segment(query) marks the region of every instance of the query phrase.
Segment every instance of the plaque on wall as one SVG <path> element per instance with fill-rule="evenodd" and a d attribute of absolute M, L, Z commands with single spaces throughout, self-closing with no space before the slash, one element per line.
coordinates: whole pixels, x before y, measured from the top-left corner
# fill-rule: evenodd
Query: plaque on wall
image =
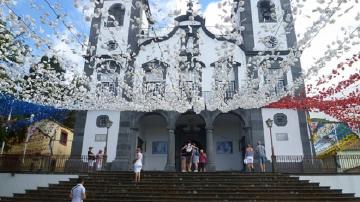
<path fill-rule="evenodd" d="M 273 118 L 274 118 L 274 123 L 278 126 L 286 126 L 287 124 L 287 116 L 285 114 L 281 113 L 276 113 L 278 114 L 275 114 Z"/>
<path fill-rule="evenodd" d="M 106 134 L 95 134 L 95 142 L 106 142 Z"/>
<path fill-rule="evenodd" d="M 276 133 L 276 140 L 279 141 L 288 141 L 288 134 L 286 133 Z"/>

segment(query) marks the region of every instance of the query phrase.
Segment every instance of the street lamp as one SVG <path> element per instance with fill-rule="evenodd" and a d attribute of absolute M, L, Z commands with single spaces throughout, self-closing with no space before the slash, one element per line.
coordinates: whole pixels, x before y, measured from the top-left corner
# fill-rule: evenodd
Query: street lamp
<path fill-rule="evenodd" d="M 271 142 L 271 151 L 272 167 L 272 172 L 275 172 L 275 164 L 276 158 L 274 152 L 273 140 L 272 135 L 272 131 L 271 129 L 273 124 L 273 120 L 269 118 L 269 119 L 266 120 L 266 124 L 269 129 Z"/>
<path fill-rule="evenodd" d="M 104 151 L 104 156 L 107 157 L 107 148 L 108 140 L 109 128 L 112 126 L 113 122 L 109 119 L 107 119 L 106 122 L 107 133 L 106 134 L 106 143 Z"/>

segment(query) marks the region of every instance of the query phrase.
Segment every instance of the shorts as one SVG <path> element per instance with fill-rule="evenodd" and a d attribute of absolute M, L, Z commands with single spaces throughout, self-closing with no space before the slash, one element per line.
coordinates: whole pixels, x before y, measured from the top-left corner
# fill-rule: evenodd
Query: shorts
<path fill-rule="evenodd" d="M 191 163 L 191 158 L 192 160 L 191 156 L 186 156 L 186 163 Z"/>
<path fill-rule="evenodd" d="M 199 163 L 199 156 L 195 156 L 195 154 L 192 159 L 192 163 L 197 164 L 195 163 Z"/>
<path fill-rule="evenodd" d="M 186 156 L 181 156 L 181 160 L 184 161 L 182 160 L 186 160 Z"/>
<path fill-rule="evenodd" d="M 198 166 L 200 170 L 201 169 L 204 169 L 205 167 L 205 163 L 201 162 L 200 162 Z"/>
<path fill-rule="evenodd" d="M 142 165 L 140 165 L 134 164 L 134 171 L 135 173 L 139 173 L 141 171 L 142 167 Z"/>
<path fill-rule="evenodd" d="M 253 157 L 252 156 L 248 156 L 244 159 L 244 163 L 247 164 L 252 164 L 253 162 Z"/>
<path fill-rule="evenodd" d="M 264 164 L 266 161 L 266 157 L 264 156 L 260 156 L 259 158 L 259 162 L 260 164 Z"/>
<path fill-rule="evenodd" d="M 88 165 L 89 167 L 93 167 L 94 166 L 94 162 L 96 161 L 92 160 L 88 160 Z"/>

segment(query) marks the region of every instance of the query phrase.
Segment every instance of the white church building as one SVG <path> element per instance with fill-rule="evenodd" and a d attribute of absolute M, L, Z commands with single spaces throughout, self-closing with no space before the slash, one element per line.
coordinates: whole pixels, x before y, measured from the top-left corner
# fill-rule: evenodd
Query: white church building
<path fill-rule="evenodd" d="M 126 82 L 130 82 L 133 91 L 154 95 L 157 94 L 164 95 L 171 92 L 171 88 L 186 88 L 190 93 L 195 88 L 205 104 L 210 106 L 206 98 L 214 89 L 212 84 L 216 82 L 218 64 L 224 64 L 229 67 L 228 78 L 224 99 L 231 99 L 235 94 L 242 95 L 242 86 L 249 77 L 255 76 L 261 80 L 260 85 L 267 80 L 260 70 L 248 68 L 249 60 L 260 52 L 274 52 L 280 58 L 289 54 L 289 48 L 296 45 L 295 31 L 278 24 L 291 15 L 290 0 L 234 0 L 234 13 L 237 25 L 245 28 L 241 33 L 242 38 L 235 38 L 224 35 L 215 35 L 206 28 L 205 19 L 192 11 L 192 3 L 187 4 L 189 9 L 186 14 L 175 17 L 175 27 L 164 35 L 153 34 L 150 28 L 152 23 L 151 11 L 147 0 L 103 0 L 96 4 L 95 13 L 101 13 L 92 20 L 90 35 L 90 42 L 93 47 L 89 54 L 102 60 L 93 60 L 85 65 L 85 73 L 97 79 L 99 88 L 105 89 L 118 94 L 117 88 L 121 88 L 121 83 L 111 75 L 126 77 L 121 68 L 122 62 L 117 60 L 127 50 L 131 50 L 132 65 L 134 73 L 143 77 L 125 78 Z M 130 111 L 82 111 L 77 114 L 72 155 L 87 155 L 88 148 L 92 145 L 94 153 L 107 146 L 107 160 L 112 170 L 131 170 L 136 148 L 141 147 L 144 155 L 143 170 L 180 171 L 180 149 L 189 139 L 205 150 L 208 156 L 208 170 L 217 171 L 239 171 L 243 169 L 243 160 L 246 144 L 256 145 L 257 141 L 264 142 L 267 158 L 271 161 L 271 148 L 270 131 L 265 122 L 269 119 L 275 120 L 271 129 L 275 155 L 311 155 L 311 148 L 306 120 L 306 112 L 297 110 L 261 108 L 232 110 L 225 113 L 219 110 L 204 110 L 197 114 L 191 108 L 185 113 L 161 110 L 148 112 Z M 278 93 L 292 85 L 293 81 L 300 76 L 301 66 L 297 63 L 277 81 L 272 93 Z M 102 65 L 109 67 L 112 71 L 100 70 Z M 275 69 L 280 68 L 275 61 L 271 67 Z M 179 58 L 187 62 L 179 64 Z M 107 126 L 108 119 L 113 123 Z M 179 75 L 179 69 L 184 73 Z M 184 94 L 184 99 L 189 95 Z"/>

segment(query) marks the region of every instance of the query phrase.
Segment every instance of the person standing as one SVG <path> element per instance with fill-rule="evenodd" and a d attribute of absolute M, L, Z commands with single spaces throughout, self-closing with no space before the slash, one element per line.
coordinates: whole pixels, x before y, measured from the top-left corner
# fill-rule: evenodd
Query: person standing
<path fill-rule="evenodd" d="M 90 146 L 88 152 L 88 171 L 92 171 L 94 170 L 94 166 L 93 168 L 95 160 L 95 156 L 93 152 L 92 151 L 93 147 Z"/>
<path fill-rule="evenodd" d="M 248 144 L 247 149 L 246 147 L 245 159 L 244 161 L 247 166 L 249 172 L 250 170 L 250 172 L 254 171 L 253 161 L 254 159 L 254 152 L 253 148 L 251 144 Z"/>
<path fill-rule="evenodd" d="M 265 172 L 266 170 L 265 164 L 266 158 L 266 153 L 264 145 L 261 144 L 261 141 L 258 141 L 257 144 L 255 151 L 256 150 L 257 157 L 259 160 L 260 170 L 261 172 Z"/>
<path fill-rule="evenodd" d="M 205 166 L 207 161 L 207 156 L 203 149 L 200 149 L 199 162 L 199 172 L 203 172 L 207 171 L 205 170 Z"/>
<path fill-rule="evenodd" d="M 99 150 L 96 156 L 96 169 L 97 171 L 101 171 L 103 163 L 103 155 L 102 150 Z"/>
<path fill-rule="evenodd" d="M 82 201 L 86 199 L 86 193 L 84 185 L 83 187 L 84 181 L 84 179 L 80 177 L 79 177 L 77 181 L 77 185 L 72 188 L 70 192 L 69 196 L 71 200 L 71 202 L 84 202 Z"/>
<path fill-rule="evenodd" d="M 188 141 L 187 145 L 185 146 L 186 152 L 186 161 L 187 171 L 190 172 L 191 172 L 192 160 L 193 151 L 192 153 L 193 148 L 191 142 L 192 141 Z"/>
<path fill-rule="evenodd" d="M 186 165 L 187 154 L 186 149 L 186 145 L 185 145 L 181 148 L 180 152 L 181 160 L 181 172 L 186 172 L 186 167 L 187 163 Z"/>
<path fill-rule="evenodd" d="M 134 178 L 135 182 L 140 182 L 140 174 L 142 167 L 142 160 L 143 156 L 141 152 L 141 150 L 142 149 L 138 148 L 136 150 L 136 156 L 133 162 L 134 166 Z"/>
<path fill-rule="evenodd" d="M 193 142 L 192 145 L 192 163 L 194 166 L 194 172 L 198 172 L 199 156 L 199 148 L 195 145 L 197 144 Z"/>

